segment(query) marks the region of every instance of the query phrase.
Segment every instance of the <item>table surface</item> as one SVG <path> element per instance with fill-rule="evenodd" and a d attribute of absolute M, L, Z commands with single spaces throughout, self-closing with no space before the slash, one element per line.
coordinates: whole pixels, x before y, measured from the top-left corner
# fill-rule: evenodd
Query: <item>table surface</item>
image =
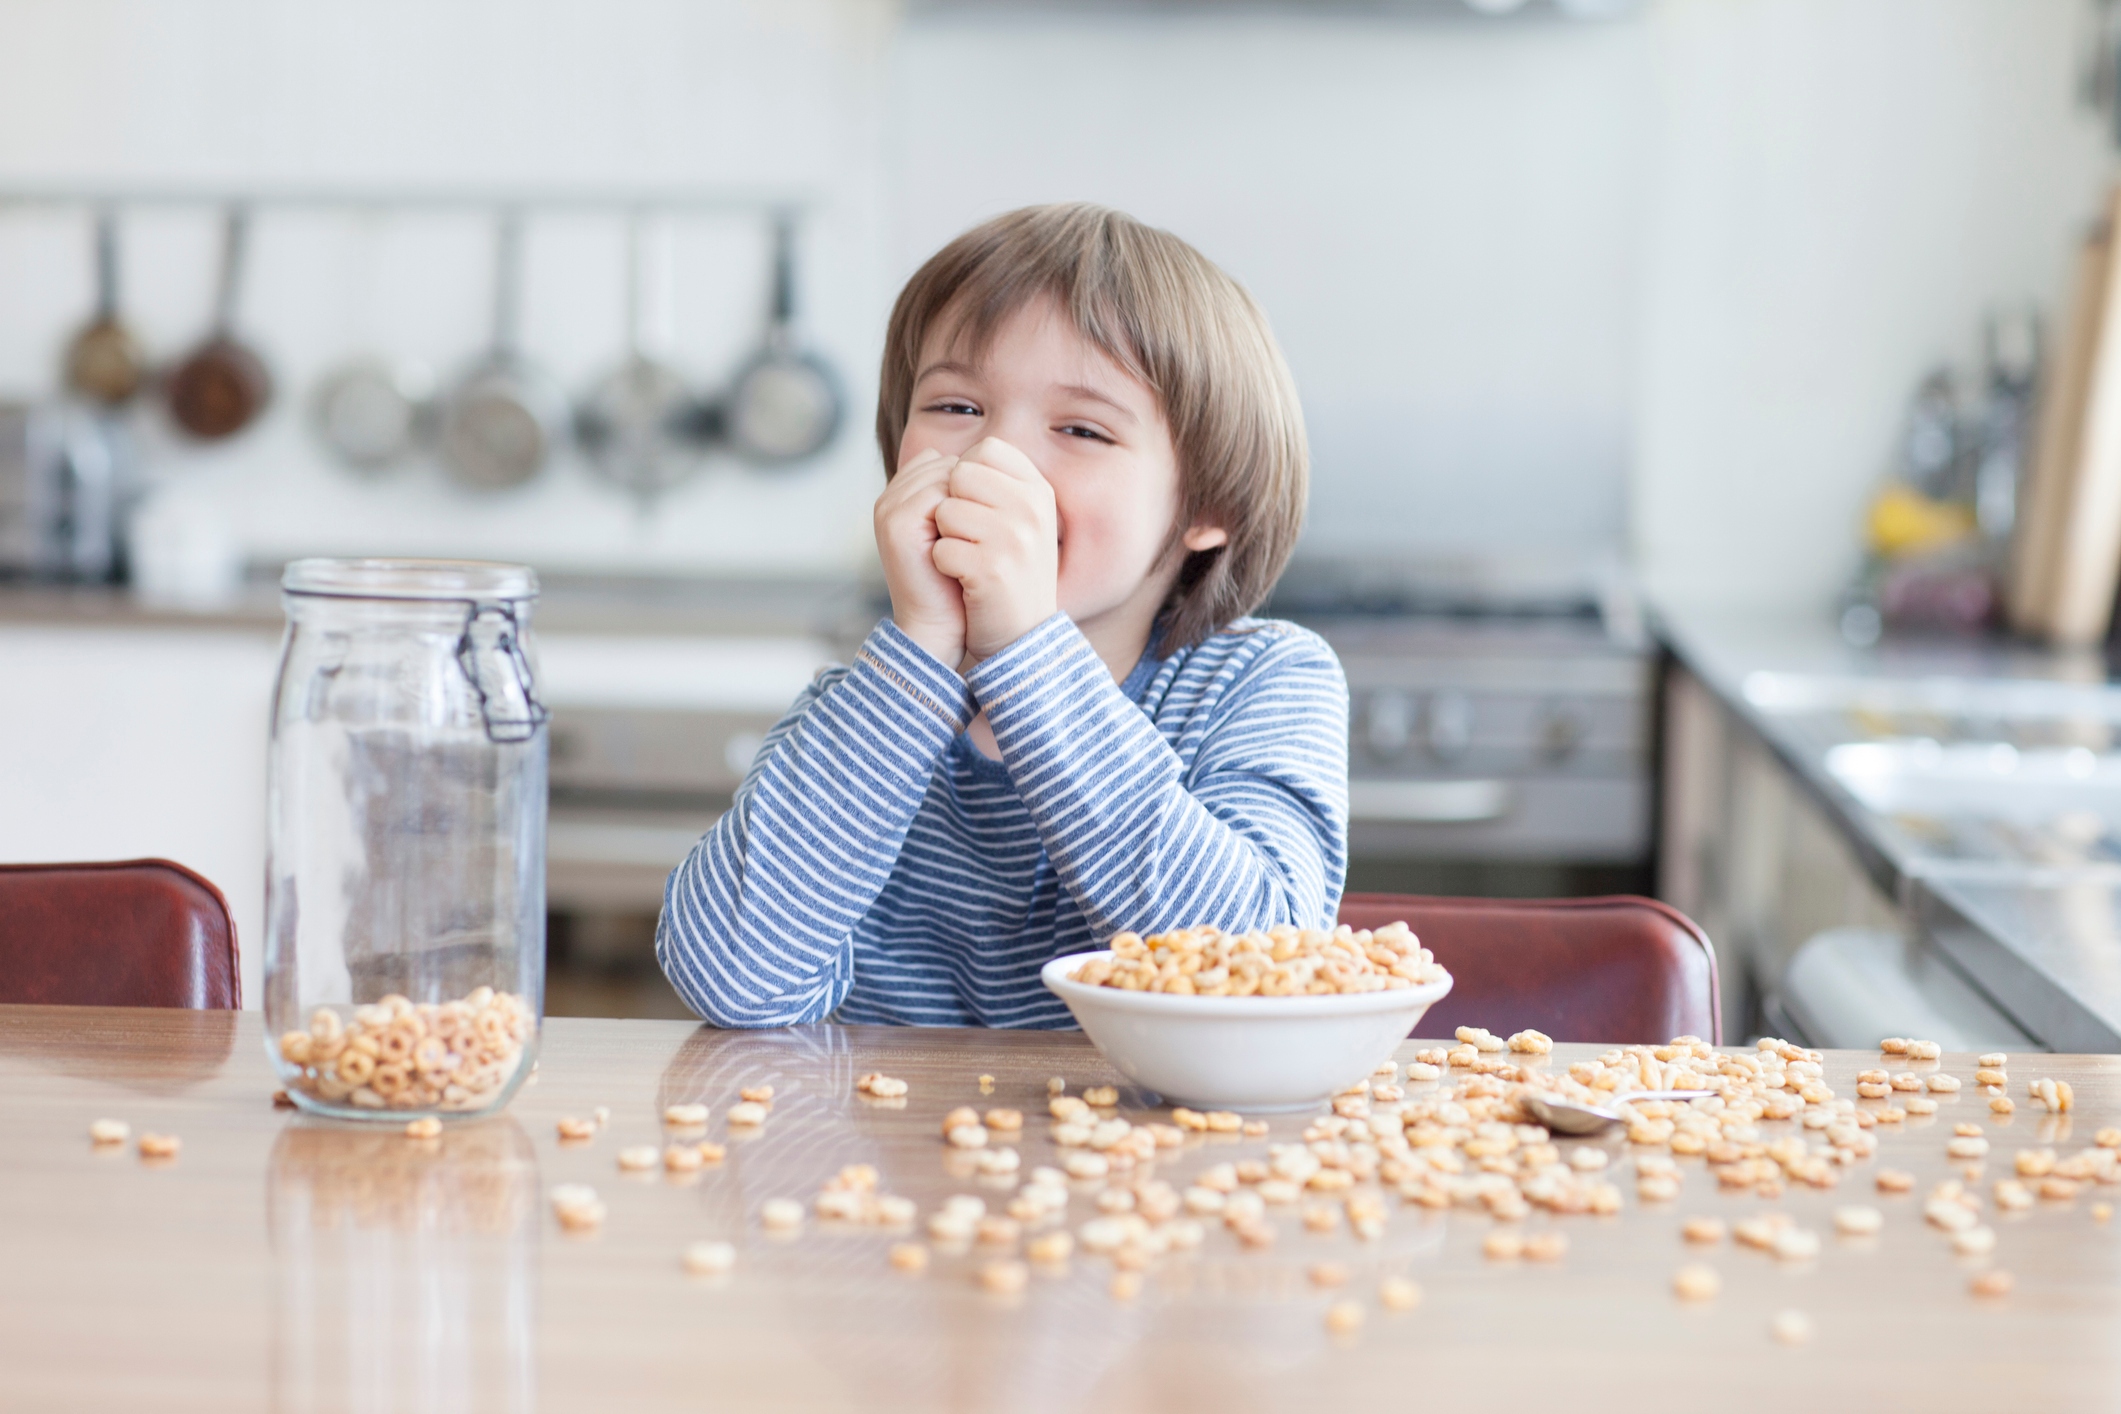
<path fill-rule="evenodd" d="M 1692 1158 L 1676 1203 L 1638 1204 L 1621 1138 L 1596 1141 L 1612 1149 L 1627 1208 L 1611 1218 L 1532 1216 L 1527 1228 L 1561 1227 L 1572 1244 L 1560 1263 L 1493 1262 L 1481 1254 L 1488 1217 L 1399 1204 L 1379 1241 L 1307 1233 L 1281 1209 L 1273 1247 L 1246 1251 L 1218 1226 L 1197 1253 L 1164 1258 L 1132 1304 L 1112 1299 L 1108 1263 L 1082 1256 L 1009 1299 L 976 1288 L 974 1255 L 938 1255 L 925 1276 L 900 1276 L 885 1259 L 894 1234 L 811 1224 L 793 1240 L 766 1235 L 757 1214 L 770 1197 L 810 1199 L 841 1165 L 867 1161 L 926 1214 L 953 1192 L 1007 1198 L 1008 1184 L 953 1174 L 938 1119 L 956 1104 L 1023 1108 L 1025 1166 L 1053 1160 L 1044 1103 L 1049 1075 L 1080 1087 L 1119 1079 L 1080 1035 L 823 1026 L 751 1034 L 651 1021 L 549 1020 L 539 1078 L 500 1119 L 454 1126 L 425 1144 L 392 1127 L 329 1125 L 273 1109 L 257 1014 L 0 1007 L 0 1275 L 0 1409 L 106 1410 L 746 1409 L 1234 1411 L 1537 1401 L 1558 1408 L 2065 1410 L 2121 1404 L 2121 1236 L 2090 1213 L 2101 1190 L 2015 1214 L 1983 1209 L 2001 1240 L 1991 1260 L 1960 1258 L 1920 1216 L 1924 1192 L 1958 1168 L 1943 1152 L 1954 1121 L 1977 1120 L 1992 1139 L 1985 1181 L 2007 1174 L 2017 1147 L 2077 1147 L 2121 1115 L 2121 1057 L 2014 1057 L 2013 1089 L 2046 1074 L 2075 1086 L 2074 1114 L 1989 1116 L 1964 1055 L 1941 1062 L 1968 1082 L 1931 1117 L 1879 1128 L 1880 1148 L 1829 1193 L 1794 1187 L 1779 1201 L 1725 1194 Z M 695 1099 L 714 1107 L 714 1138 L 739 1087 L 776 1087 L 767 1124 L 690 1183 L 617 1171 L 618 1148 L 658 1140 L 663 1105 Z M 1678 1227 L 1696 1213 L 1738 1219 L 1773 1203 L 1827 1238 L 1818 1259 L 1793 1265 L 1731 1246 L 1688 1250 Z M 1278 1117 L 1268 1138 L 1199 1136 L 1156 1167 L 1173 1180 L 1297 1137 L 1305 1118 Z M 183 1139 L 182 1155 L 162 1165 L 92 1148 L 87 1126 L 106 1115 Z M 562 1233 L 545 1199 L 558 1182 L 593 1183 L 610 1209 L 599 1232 Z M 738 1266 L 723 1278 L 687 1278 L 679 1249 L 703 1237 L 735 1242 Z M 1722 1296 L 1695 1306 L 1673 1299 L 1672 1273 L 1692 1259 L 1720 1270 Z M 1882 1207 L 1887 1225 L 1872 1239 L 1834 1238 L 1830 1210 L 1853 1201 Z M 858 1097 L 853 1082 L 872 1068 L 911 1082 L 902 1109 Z M 1385 1275 L 1412 1276 L 1426 1293 L 1417 1310 L 1392 1315 L 1375 1298 Z M 554 1122 L 604 1105 L 613 1117 L 591 1142 L 561 1145 Z M 1325 1308 L 1353 1296 L 1370 1314 L 1352 1341 L 1328 1337 Z M 1816 1334 L 1794 1349 L 1771 1340 L 1770 1319 L 1789 1308 L 1809 1314 Z M 1969 1276 L 1990 1264 L 2013 1273 L 2017 1290 L 2000 1301 L 1971 1296 Z M 1874 1054 L 1828 1053 L 1825 1080 L 1845 1095 Z M 1306 1270 L 1321 1260 L 1346 1264 L 1352 1279 L 1338 1294 L 1312 1289 Z M 1871 1176 L 1882 1165 L 1914 1172 L 1914 1194 L 1877 1195 Z M 1096 1213 L 1086 1190 L 1070 1204 L 1071 1226 Z M 1550 1064 L 1596 1052 L 1564 1045 Z"/>

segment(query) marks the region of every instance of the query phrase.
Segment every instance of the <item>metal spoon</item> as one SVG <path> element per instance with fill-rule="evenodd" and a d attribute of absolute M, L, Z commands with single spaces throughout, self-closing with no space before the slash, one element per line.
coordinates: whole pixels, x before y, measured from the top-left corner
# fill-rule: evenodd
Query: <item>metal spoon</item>
<path fill-rule="evenodd" d="M 1625 1117 L 1614 1110 L 1587 1105 L 1536 1094 L 1526 1094 L 1519 1099 L 1520 1108 L 1544 1125 L 1551 1133 L 1573 1136 L 1585 1136 L 1598 1133 L 1615 1124 L 1623 1122 Z M 1709 1090 L 1659 1090 L 1616 1095 L 1611 1103 L 1615 1105 L 1626 1102 L 1653 1100 L 1689 1100 L 1714 1094 Z"/>

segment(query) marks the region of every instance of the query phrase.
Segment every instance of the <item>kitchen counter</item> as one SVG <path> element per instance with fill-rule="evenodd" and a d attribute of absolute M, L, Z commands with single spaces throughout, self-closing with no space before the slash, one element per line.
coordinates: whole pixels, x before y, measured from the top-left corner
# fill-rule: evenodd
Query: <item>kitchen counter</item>
<path fill-rule="evenodd" d="M 2098 654 L 2045 651 L 2012 641 L 1890 640 L 1867 650 L 1845 645 L 1825 619 L 1665 608 L 1654 614 L 1655 633 L 1677 660 L 1756 736 L 1829 820 L 1877 888 L 1904 908 L 1931 943 L 2029 1035 L 2058 1050 L 2121 1051 L 2121 852 L 2116 849 L 2121 697 Z"/>
<path fill-rule="evenodd" d="M 542 633 L 670 634 L 724 637 L 808 637 L 857 642 L 885 611 L 880 592 L 857 579 L 767 579 L 604 576 L 543 573 L 535 623 Z M 277 578 L 249 581 L 227 601 L 196 605 L 152 602 L 120 587 L 0 583 L 0 626 L 15 626 L 264 630 L 277 633 L 284 622 Z"/>
<path fill-rule="evenodd" d="M 0 1185 L 12 1198 L 0 1234 L 0 1408 L 207 1411 L 342 1409 L 921 1411 L 1146 1411 L 1564 1407 L 1593 1412 L 1684 1402 L 1738 1411 L 2085 1409 L 2108 1406 L 2121 1365 L 2111 1334 L 2121 1311 L 2121 1246 L 2091 1207 L 2115 1190 L 2094 1185 L 2018 1213 L 1980 1207 L 2000 1239 L 1989 1257 L 1960 1257 L 1921 1214 L 1925 1194 L 1961 1169 L 1945 1155 L 1953 1121 L 1975 1120 L 1993 1143 L 1988 1178 L 2005 1176 L 2014 1148 L 2049 1145 L 2072 1155 L 2121 1108 L 2121 1060 L 2080 1056 L 2016 1056 L 2012 1090 L 2044 1074 L 2074 1086 L 2074 1114 L 1992 1116 L 1971 1082 L 1971 1056 L 1895 1066 L 1962 1077 L 1934 1114 L 1875 1124 L 1876 1154 L 1838 1166 L 1839 1187 L 1755 1195 L 1682 1156 L 1677 1201 L 1639 1201 L 1630 1144 L 1563 1139 L 1561 1149 L 1602 1151 L 1623 1203 L 1612 1216 L 1533 1214 L 1521 1226 L 1568 1239 L 1558 1261 L 1484 1257 L 1495 1222 L 1478 1206 L 1427 1208 L 1369 1180 L 1349 1192 L 1381 1199 L 1386 1224 L 1374 1238 L 1306 1231 L 1293 1206 L 1268 1207 L 1276 1241 L 1248 1248 L 1212 1219 L 1200 1247 L 1151 1259 L 1134 1300 L 1113 1298 L 1111 1260 L 1084 1253 L 1033 1268 L 1021 1293 L 987 1294 L 973 1274 L 1000 1251 L 934 1243 L 925 1274 L 894 1271 L 886 1251 L 913 1233 L 806 1219 L 800 1234 L 767 1234 L 758 1215 L 768 1198 L 811 1199 L 845 1164 L 874 1164 L 883 1190 L 916 1200 L 921 1224 L 953 1193 L 1004 1203 L 1023 1175 L 983 1179 L 938 1133 L 955 1104 L 1020 1108 L 1023 1170 L 1059 1157 L 1043 1109 L 1052 1074 L 1077 1089 L 1118 1079 L 1080 1033 L 820 1026 L 740 1033 L 675 1022 L 548 1020 L 539 1078 L 504 1115 L 414 1141 L 394 1124 L 326 1124 L 274 1109 L 257 1014 L 0 1006 Z M 704 1101 L 727 1158 L 696 1174 L 621 1173 L 618 1149 L 660 1140 L 663 1106 Z M 1810 1258 L 1681 1241 L 1681 1220 L 1781 1213 L 1824 1241 Z M 1262 1159 L 1314 1118 L 1289 1114 L 1262 1136 L 1198 1135 L 1156 1157 L 1155 1174 L 1181 1186 L 1213 1165 Z M 92 1147 L 87 1126 L 104 1115 L 183 1140 L 177 1159 L 145 1162 L 128 1146 Z M 600 1230 L 563 1232 L 547 1202 L 557 1183 L 590 1183 L 609 1208 Z M 773 1085 L 773 1111 L 754 1136 L 726 1136 L 722 1118 L 740 1086 Z M 719 1278 L 687 1277 L 678 1254 L 704 1238 L 733 1243 L 735 1268 Z M 1721 1273 L 1716 1300 L 1676 1301 L 1673 1272 L 1697 1261 Z M 1885 1225 L 1875 1237 L 1836 1237 L 1834 1209 L 1874 1204 Z M 554 1122 L 604 1105 L 612 1116 L 591 1141 L 559 1143 Z M 1831 1052 L 1822 1079 L 1845 1095 L 1876 1053 Z M 872 1068 L 910 1082 L 905 1100 L 871 1102 L 853 1088 Z M 1100 1179 L 1072 1183 L 1064 1231 L 1095 1218 Z M 1389 1275 L 1419 1283 L 1419 1306 L 1393 1313 L 1377 1297 Z M 1810 1341 L 1793 1350 L 1770 1337 L 1779 1311 L 1809 1318 Z M 1349 1299 L 1367 1312 L 1359 1333 L 1329 1335 L 1326 1308 Z M 1781 1120 L 1758 1125 L 1760 1142 L 1822 1141 L 1822 1132 Z M 1970 1278 L 1990 1266 L 2016 1277 L 2008 1297 L 1971 1295 Z M 1135 1122 L 1169 1118 L 1123 1087 L 1117 1113 Z M 1876 1193 L 1872 1175 L 1888 1166 L 1911 1174 L 1912 1193 Z M 1530 1065 L 1561 1067 L 1597 1051 L 1567 1044 Z M 1312 1277 L 1317 1263 L 1345 1269 L 1338 1287 Z M 1299 1201 L 1334 1208 L 1342 1195 L 1319 1190 Z"/>

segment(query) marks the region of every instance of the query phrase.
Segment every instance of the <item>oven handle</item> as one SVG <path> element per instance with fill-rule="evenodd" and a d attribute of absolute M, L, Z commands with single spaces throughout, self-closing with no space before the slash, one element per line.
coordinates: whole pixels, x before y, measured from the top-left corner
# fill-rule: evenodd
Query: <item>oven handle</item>
<path fill-rule="evenodd" d="M 1514 793 L 1507 782 L 1493 779 L 1462 780 L 1356 780 L 1350 782 L 1350 823 L 1474 824 L 1506 818 L 1514 806 Z"/>

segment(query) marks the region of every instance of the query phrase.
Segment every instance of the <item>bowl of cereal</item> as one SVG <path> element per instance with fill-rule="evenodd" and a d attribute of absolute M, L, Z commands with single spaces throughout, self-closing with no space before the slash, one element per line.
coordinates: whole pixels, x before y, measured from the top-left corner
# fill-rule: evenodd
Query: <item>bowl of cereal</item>
<path fill-rule="evenodd" d="M 1233 935 L 1210 927 L 1179 929 L 1145 939 L 1129 932 L 1116 935 L 1110 949 L 1058 957 L 1041 969 L 1044 984 L 1062 998 L 1093 1043 L 1127 1077 L 1175 1104 L 1252 1112 L 1306 1109 L 1371 1074 L 1406 1039 L 1425 1012 L 1451 989 L 1451 978 L 1402 923 L 1372 931 L 1274 929 Z"/>

